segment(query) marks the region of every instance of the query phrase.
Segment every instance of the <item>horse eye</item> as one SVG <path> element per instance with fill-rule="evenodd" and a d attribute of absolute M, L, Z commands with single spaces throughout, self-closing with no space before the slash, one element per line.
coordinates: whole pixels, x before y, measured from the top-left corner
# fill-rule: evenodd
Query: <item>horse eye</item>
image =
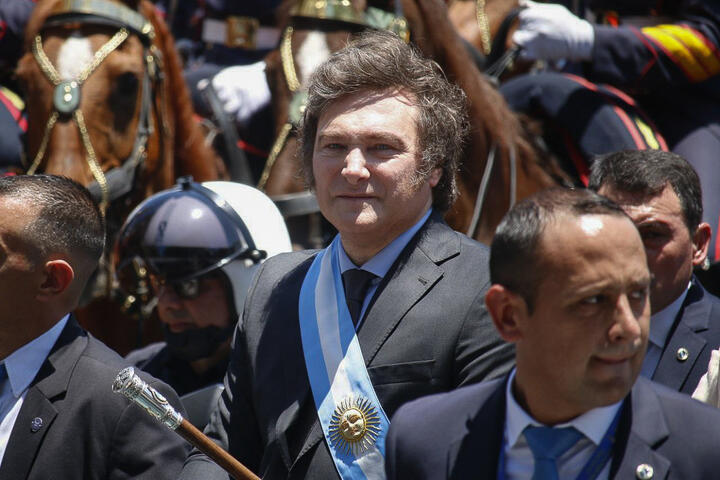
<path fill-rule="evenodd" d="M 122 95 L 128 95 L 133 94 L 137 91 L 138 85 L 138 79 L 135 74 L 127 72 L 120 75 L 116 80 L 116 88 L 118 93 Z"/>

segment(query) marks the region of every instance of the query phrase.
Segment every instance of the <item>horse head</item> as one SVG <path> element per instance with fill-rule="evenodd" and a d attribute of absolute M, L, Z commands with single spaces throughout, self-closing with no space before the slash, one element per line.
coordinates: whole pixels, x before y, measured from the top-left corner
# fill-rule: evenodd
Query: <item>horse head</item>
<path fill-rule="evenodd" d="M 89 186 L 104 205 L 117 198 L 123 198 L 126 210 L 154 191 L 170 187 L 179 174 L 192 174 L 198 180 L 218 178 L 223 168 L 217 157 L 204 143 L 201 133 L 193 121 L 189 95 L 182 79 L 180 64 L 167 28 L 150 3 L 144 0 L 45 0 L 38 3 L 26 28 L 26 52 L 18 66 L 17 73 L 26 91 L 28 122 L 27 160 L 29 173 L 39 171 L 67 176 Z"/>
<path fill-rule="evenodd" d="M 108 302 L 113 275 L 109 254 L 116 234 L 131 209 L 151 193 L 171 187 L 179 175 L 192 175 L 198 182 L 226 177 L 223 162 L 205 142 L 201 130 L 195 120 L 189 93 L 183 78 L 180 60 L 167 27 L 148 0 L 39 0 L 26 27 L 25 52 L 18 65 L 17 74 L 26 95 L 28 124 L 26 158 L 28 173 L 42 172 L 67 176 L 87 186 L 104 207 L 108 234 L 107 248 L 96 277 L 88 287 L 83 302 L 90 303 L 77 312 L 80 322 L 95 335 L 120 352 L 136 347 L 136 331 L 153 332 L 150 338 L 158 338 L 159 326 L 151 322 L 143 325 L 121 314 L 116 304 Z"/>

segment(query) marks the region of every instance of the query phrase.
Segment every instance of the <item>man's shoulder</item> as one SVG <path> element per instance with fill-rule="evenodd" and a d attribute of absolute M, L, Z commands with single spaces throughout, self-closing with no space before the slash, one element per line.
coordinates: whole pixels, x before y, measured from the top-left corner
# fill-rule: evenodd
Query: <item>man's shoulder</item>
<path fill-rule="evenodd" d="M 697 447 L 696 454 L 701 456 L 701 451 L 710 452 L 705 449 L 704 444 L 713 445 L 712 450 L 714 456 L 715 445 L 720 444 L 720 409 L 711 406 L 698 401 L 687 395 L 655 382 L 639 377 L 632 390 L 633 402 L 633 415 L 639 423 L 633 427 L 636 431 L 645 427 L 656 428 L 660 414 L 665 421 L 669 435 L 673 440 L 671 444 Z M 661 412 L 653 411 L 653 396 L 656 400 Z"/>
<path fill-rule="evenodd" d="M 703 421 L 706 419 L 720 426 L 720 409 L 711 406 L 696 400 L 690 396 L 679 392 L 664 385 L 639 376 L 632 390 L 632 395 L 641 399 L 633 402 L 634 409 L 638 405 L 648 406 L 648 402 L 644 399 L 651 395 L 655 397 L 659 400 L 661 408 L 671 417 L 676 415 L 685 418 L 689 420 L 693 418 Z"/>
<path fill-rule="evenodd" d="M 426 228 L 421 231 L 421 236 L 418 242 L 418 247 L 425 251 L 434 261 L 442 261 L 447 258 L 452 259 L 457 257 L 461 257 L 463 263 L 469 261 L 475 263 L 487 264 L 489 257 L 489 248 L 485 245 L 451 228 L 440 216 L 433 214 L 427 223 Z"/>
<path fill-rule="evenodd" d="M 313 258 L 320 250 L 304 250 L 300 251 L 281 253 L 267 259 L 262 265 L 260 277 L 267 281 L 281 278 L 293 272 L 299 268 L 308 269 L 310 264 L 309 260 Z"/>
<path fill-rule="evenodd" d="M 501 378 L 461 387 L 450 391 L 422 397 L 409 402 L 400 407 L 393 420 L 402 422 L 404 418 L 411 419 L 423 418 L 424 424 L 429 425 L 434 424 L 434 428 L 446 426 L 452 422 L 464 424 L 468 415 L 478 410 L 490 396 L 505 384 L 506 377 Z"/>
<path fill-rule="evenodd" d="M 79 359 L 74 375 L 80 374 L 101 379 L 109 380 L 108 389 L 109 391 L 112 382 L 120 371 L 125 368 L 132 365 L 129 360 L 122 357 L 116 352 L 99 340 L 91 335 L 88 335 L 88 341 L 87 346 Z M 136 368 L 134 372 L 151 385 L 159 386 L 164 390 L 170 389 L 164 383 L 152 376 Z"/>

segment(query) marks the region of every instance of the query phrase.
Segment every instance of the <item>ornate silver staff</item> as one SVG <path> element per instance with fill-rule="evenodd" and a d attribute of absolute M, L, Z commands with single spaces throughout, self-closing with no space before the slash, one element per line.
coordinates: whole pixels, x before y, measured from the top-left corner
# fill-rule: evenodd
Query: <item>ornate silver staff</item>
<path fill-rule="evenodd" d="M 201 432 L 172 407 L 164 397 L 135 374 L 133 367 L 128 367 L 119 372 L 112 386 L 113 392 L 122 394 L 141 407 L 148 413 L 208 456 L 237 480 L 261 480 L 257 476 Z"/>

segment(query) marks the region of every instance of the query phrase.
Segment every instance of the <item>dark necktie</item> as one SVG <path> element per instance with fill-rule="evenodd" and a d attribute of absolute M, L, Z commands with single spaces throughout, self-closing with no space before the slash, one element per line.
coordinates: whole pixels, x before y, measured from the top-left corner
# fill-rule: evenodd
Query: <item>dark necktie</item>
<path fill-rule="evenodd" d="M 573 427 L 560 428 L 538 427 L 527 427 L 524 431 L 524 435 L 533 454 L 535 465 L 532 480 L 559 480 L 558 471 L 556 463 L 557 458 L 571 448 L 583 435 Z"/>
<path fill-rule="evenodd" d="M 364 300 L 371 281 L 377 276 L 365 270 L 357 269 L 349 269 L 342 273 L 346 301 L 353 324 L 357 327 Z"/>

